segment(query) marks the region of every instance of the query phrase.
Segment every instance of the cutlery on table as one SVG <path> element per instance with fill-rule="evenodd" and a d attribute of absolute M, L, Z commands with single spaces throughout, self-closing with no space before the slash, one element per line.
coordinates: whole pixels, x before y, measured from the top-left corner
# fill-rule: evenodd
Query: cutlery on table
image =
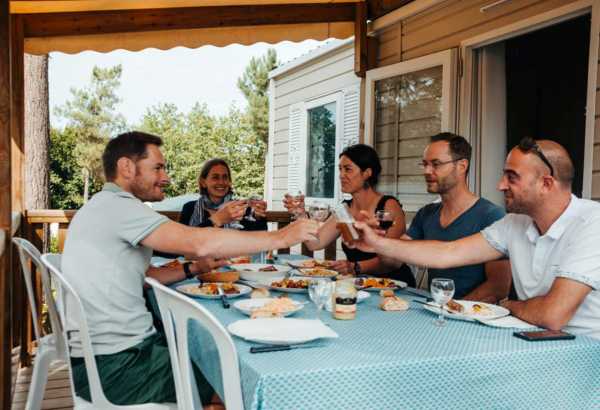
<path fill-rule="evenodd" d="M 301 344 L 299 345 L 272 345 L 256 346 L 250 347 L 250 353 L 261 353 L 279 351 L 283 351 L 295 349 L 308 348 L 321 347 L 325 345 L 319 344 Z"/>
<path fill-rule="evenodd" d="M 230 305 L 226 298 L 226 296 L 224 292 L 220 286 L 218 287 L 217 287 L 219 294 L 221 298 L 223 308 L 227 309 L 230 308 Z"/>

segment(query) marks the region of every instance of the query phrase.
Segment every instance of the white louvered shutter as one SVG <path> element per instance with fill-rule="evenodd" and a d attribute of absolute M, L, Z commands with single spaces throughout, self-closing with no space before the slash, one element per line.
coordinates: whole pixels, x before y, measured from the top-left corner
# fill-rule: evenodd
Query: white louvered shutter
<path fill-rule="evenodd" d="M 352 87 L 344 90 L 344 98 L 343 125 L 342 150 L 346 147 L 355 144 L 359 142 L 360 105 L 360 87 Z"/>
<path fill-rule="evenodd" d="M 288 175 L 288 192 L 294 193 L 300 190 L 304 190 L 303 181 L 303 159 L 306 149 L 303 143 L 304 129 L 303 131 L 304 105 L 301 103 L 292 105 L 289 112 L 289 122 Z"/>

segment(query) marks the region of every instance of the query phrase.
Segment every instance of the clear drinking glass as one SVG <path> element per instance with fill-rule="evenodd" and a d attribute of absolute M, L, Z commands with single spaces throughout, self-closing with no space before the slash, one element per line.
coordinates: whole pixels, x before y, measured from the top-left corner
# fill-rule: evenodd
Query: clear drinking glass
<path fill-rule="evenodd" d="M 332 282 L 328 279 L 314 279 L 309 282 L 309 287 L 308 287 L 310 299 L 316 304 L 317 310 L 316 319 L 319 320 L 320 318 L 320 313 L 324 306 L 331 297 L 333 290 Z"/>
<path fill-rule="evenodd" d="M 321 202 L 315 202 L 309 206 L 309 214 L 310 218 L 317 221 L 322 223 L 326 221 L 330 214 L 330 207 L 328 204 Z"/>
<path fill-rule="evenodd" d="M 434 325 L 442 327 L 446 325 L 444 313 L 444 305 L 453 297 L 455 290 L 455 285 L 453 279 L 439 278 L 434 278 L 431 283 L 431 293 L 433 300 L 438 304 L 440 308 L 440 312 L 438 318 L 434 321 Z"/>
<path fill-rule="evenodd" d="M 251 194 L 248 199 L 248 207 L 250 207 L 250 212 L 245 217 L 246 220 L 251 221 L 256 221 L 255 214 L 255 210 L 254 206 L 257 202 L 262 200 L 262 196 L 257 194 Z"/>
<path fill-rule="evenodd" d="M 240 230 L 246 229 L 245 228 L 238 220 L 234 220 L 228 224 L 230 228 Z M 233 195 L 232 198 L 233 201 L 245 201 L 245 199 L 239 196 L 235 195 Z"/>
<path fill-rule="evenodd" d="M 304 212 L 303 204 L 304 200 L 304 195 L 301 190 L 300 190 L 295 193 L 291 193 L 289 192 L 284 195 L 288 198 L 292 200 L 292 206 L 290 212 L 292 215 L 292 220 L 295 220 L 301 217 Z"/>
<path fill-rule="evenodd" d="M 380 228 L 386 231 L 393 225 L 393 218 L 391 212 L 383 210 L 380 210 L 376 211 L 375 216 L 379 223 Z"/>

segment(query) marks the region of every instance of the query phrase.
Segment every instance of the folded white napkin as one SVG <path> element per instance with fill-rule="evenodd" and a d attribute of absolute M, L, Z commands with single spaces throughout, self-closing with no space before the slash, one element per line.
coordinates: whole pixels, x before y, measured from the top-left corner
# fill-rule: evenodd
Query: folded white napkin
<path fill-rule="evenodd" d="M 249 319 L 239 320 L 228 325 L 229 332 L 246 340 L 272 344 L 287 344 L 302 343 L 322 338 L 338 338 L 338 334 L 319 320 L 311 320 L 287 318 L 261 318 L 259 319 Z"/>
<path fill-rule="evenodd" d="M 482 319 L 478 319 L 478 321 L 486 325 L 494 327 L 508 328 L 521 329 L 527 329 L 536 328 L 536 326 L 522 320 L 513 316 L 509 315 L 510 316 L 505 316 L 500 318 L 489 320 Z"/>

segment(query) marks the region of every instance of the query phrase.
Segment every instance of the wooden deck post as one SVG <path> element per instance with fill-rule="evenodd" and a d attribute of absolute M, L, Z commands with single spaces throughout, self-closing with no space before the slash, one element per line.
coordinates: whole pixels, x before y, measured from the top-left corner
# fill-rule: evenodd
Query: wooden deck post
<path fill-rule="evenodd" d="M 4 234 L 4 250 L 0 256 L 0 404 L 0 408 L 9 409 L 11 402 L 11 352 L 12 348 L 10 298 L 10 280 L 9 275 L 11 263 L 10 257 L 11 217 L 11 119 L 10 76 L 10 41 L 9 8 L 8 1 L 0 2 L 0 229 Z"/>
<path fill-rule="evenodd" d="M 367 70 L 368 61 L 367 46 L 368 48 L 367 35 L 367 5 L 364 1 L 356 4 L 355 9 L 355 30 L 354 42 L 355 56 L 354 70 L 356 75 L 360 77 L 364 77 Z"/>

